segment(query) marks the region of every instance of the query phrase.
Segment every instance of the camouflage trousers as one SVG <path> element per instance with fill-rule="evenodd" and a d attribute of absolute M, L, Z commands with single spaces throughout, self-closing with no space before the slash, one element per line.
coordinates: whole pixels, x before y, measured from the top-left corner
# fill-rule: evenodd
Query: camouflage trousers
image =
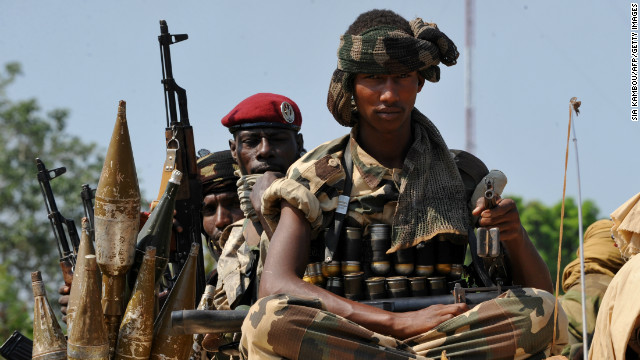
<path fill-rule="evenodd" d="M 403 341 L 373 332 L 344 318 L 324 310 L 322 302 L 318 299 L 310 299 L 287 295 L 276 295 L 263 298 L 252 306 L 243 324 L 240 351 L 244 359 L 421 359 L 440 358 L 444 350 L 449 359 L 543 359 L 552 354 L 558 354 L 567 343 L 567 318 L 560 307 L 555 345 L 552 350 L 554 297 L 547 292 L 535 289 L 526 288 L 507 291 L 498 298 L 482 303 L 465 313 L 444 322 L 428 332 Z"/>

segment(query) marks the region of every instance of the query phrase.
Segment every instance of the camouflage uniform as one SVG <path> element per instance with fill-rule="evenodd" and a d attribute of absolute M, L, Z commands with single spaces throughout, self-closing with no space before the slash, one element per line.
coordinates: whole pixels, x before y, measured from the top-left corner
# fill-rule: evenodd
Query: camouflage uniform
<path fill-rule="evenodd" d="M 467 312 L 441 324 L 427 333 L 403 341 L 372 332 L 357 324 L 324 310 L 319 299 L 304 299 L 288 295 L 279 295 L 263 298 L 253 305 L 242 327 L 241 352 L 245 358 L 276 359 L 286 358 L 315 359 L 337 358 L 344 359 L 396 359 L 438 357 L 444 349 L 452 358 L 545 358 L 551 351 L 550 345 L 553 331 L 554 297 L 549 293 L 532 288 L 506 292 L 499 298 L 484 303 Z M 387 169 L 369 155 L 349 135 L 321 145 L 308 153 L 290 168 L 286 178 L 277 180 L 265 193 L 263 200 L 263 213 L 273 229 L 277 222 L 281 200 L 285 199 L 304 213 L 312 228 L 310 261 L 323 255 L 323 243 L 318 235 L 331 221 L 345 177 L 340 160 L 349 138 L 354 166 L 351 199 L 345 225 L 362 227 L 376 223 L 392 223 L 399 191 L 406 181 L 406 176 L 401 169 Z M 566 318 L 561 311 L 559 318 L 559 330 L 554 353 L 558 353 L 566 343 Z M 418 139 L 412 147 L 419 146 L 422 140 Z"/>
<path fill-rule="evenodd" d="M 276 295 L 263 298 L 252 307 L 243 325 L 240 347 L 243 358 L 260 359 L 439 359 L 444 350 L 450 359 L 545 359 L 549 354 L 553 319 L 554 297 L 547 292 L 535 289 L 526 288 L 508 291 L 496 299 L 485 302 L 465 313 L 443 323 L 428 332 L 403 341 L 373 332 L 344 318 L 323 310 L 323 305 L 320 300 L 283 295 Z M 558 352 L 566 342 L 566 335 L 558 340 L 554 353 Z M 559 316 L 560 329 L 566 328 L 566 317 Z"/>
<path fill-rule="evenodd" d="M 246 242 L 245 235 L 246 226 L 250 224 L 250 220 L 245 218 L 230 225 L 225 229 L 221 237 L 220 242 L 223 249 L 217 265 L 218 277 L 214 298 L 214 304 L 218 310 L 227 310 L 234 309 L 241 304 L 250 304 L 251 300 L 257 298 L 257 291 L 260 277 L 268 248 L 269 240 L 263 231 L 259 245 L 252 247 Z M 253 277 L 249 272 L 253 271 L 252 261 L 258 262 L 255 268 L 256 273 Z"/>

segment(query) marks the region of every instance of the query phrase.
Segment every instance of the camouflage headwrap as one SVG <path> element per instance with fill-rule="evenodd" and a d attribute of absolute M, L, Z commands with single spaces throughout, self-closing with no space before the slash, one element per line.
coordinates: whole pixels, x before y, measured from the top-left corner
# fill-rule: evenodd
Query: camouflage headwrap
<path fill-rule="evenodd" d="M 432 23 L 424 23 L 422 19 L 417 18 L 409 22 L 414 36 L 407 34 L 393 27 L 385 26 L 379 26 L 371 28 L 359 35 L 342 34 L 338 54 L 338 65 L 332 76 L 327 101 L 327 105 L 334 117 L 341 125 L 350 127 L 355 125 L 355 105 L 352 101 L 353 93 L 353 81 L 356 73 L 387 74 L 405 73 L 416 71 L 427 80 L 431 82 L 439 82 L 440 74 L 439 63 L 441 62 L 447 66 L 455 65 L 459 54 L 455 45 L 444 33 L 440 32 L 436 24 Z"/>
<path fill-rule="evenodd" d="M 219 192 L 236 191 L 236 183 L 238 178 L 234 173 L 238 168 L 229 150 L 206 154 L 197 160 L 197 164 L 199 173 L 199 178 L 202 184 L 202 189 L 203 195 L 214 192 Z"/>

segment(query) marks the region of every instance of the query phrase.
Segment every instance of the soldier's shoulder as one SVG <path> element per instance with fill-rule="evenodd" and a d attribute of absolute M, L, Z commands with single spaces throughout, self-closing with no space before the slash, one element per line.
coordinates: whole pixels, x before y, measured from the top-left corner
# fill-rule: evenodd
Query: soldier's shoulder
<path fill-rule="evenodd" d="M 311 169 L 312 173 L 321 180 L 325 180 L 333 175 L 333 172 L 341 170 L 341 158 L 350 135 L 347 134 L 331 141 L 326 142 L 311 150 L 291 165 L 287 173 L 287 177 L 294 180 L 300 180 L 304 174 L 308 174 Z"/>

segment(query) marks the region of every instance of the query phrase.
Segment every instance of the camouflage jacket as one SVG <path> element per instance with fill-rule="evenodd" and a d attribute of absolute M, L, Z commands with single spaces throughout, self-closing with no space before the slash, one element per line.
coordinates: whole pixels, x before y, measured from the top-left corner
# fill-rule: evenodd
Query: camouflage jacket
<path fill-rule="evenodd" d="M 267 190 L 263 197 L 262 212 L 269 226 L 274 230 L 279 219 L 280 201 L 284 199 L 304 213 L 312 228 L 312 239 L 310 261 L 319 261 L 323 259 L 324 249 L 324 241 L 314 241 L 323 238 L 323 231 L 332 225 L 333 215 L 338 203 L 338 198 L 344 186 L 345 174 L 342 160 L 344 151 L 349 141 L 353 162 L 353 180 L 350 202 L 343 227 L 359 227 L 363 229 L 363 237 L 367 236 L 369 231 L 368 226 L 372 224 L 392 224 L 399 195 L 399 190 L 408 179 L 402 169 L 390 169 L 385 167 L 360 147 L 353 137 L 353 130 L 351 135 L 347 135 L 321 145 L 309 152 L 290 167 L 285 178 L 276 180 Z"/>
<path fill-rule="evenodd" d="M 345 147 L 350 140 L 353 163 L 353 180 L 350 203 L 344 226 L 360 227 L 366 230 L 368 225 L 374 223 L 391 224 L 394 214 L 399 193 L 399 187 L 403 178 L 401 169 L 387 169 L 364 151 L 349 134 L 321 145 L 309 152 L 290 167 L 285 178 L 276 180 L 263 195 L 263 214 L 272 230 L 276 226 L 280 209 L 280 200 L 284 199 L 302 211 L 311 224 L 313 239 L 322 238 L 324 229 L 330 226 L 338 203 L 338 198 L 344 185 L 345 173 L 342 160 Z M 322 256 L 318 247 L 312 247 L 312 257 Z"/>
<path fill-rule="evenodd" d="M 247 219 L 242 219 L 228 226 L 224 231 L 221 237 L 220 242 L 223 249 L 217 264 L 218 280 L 214 296 L 214 304 L 217 310 L 228 310 L 236 308 L 239 304 L 244 303 L 248 305 L 252 298 L 256 298 L 260 278 L 269 244 L 269 240 L 263 231 L 258 247 L 252 247 L 246 242 L 245 235 L 246 228 L 251 222 Z M 257 261 L 256 265 L 252 265 L 252 261 Z M 250 290 L 255 293 L 246 294 Z M 256 271 L 255 275 L 250 272 Z"/>

